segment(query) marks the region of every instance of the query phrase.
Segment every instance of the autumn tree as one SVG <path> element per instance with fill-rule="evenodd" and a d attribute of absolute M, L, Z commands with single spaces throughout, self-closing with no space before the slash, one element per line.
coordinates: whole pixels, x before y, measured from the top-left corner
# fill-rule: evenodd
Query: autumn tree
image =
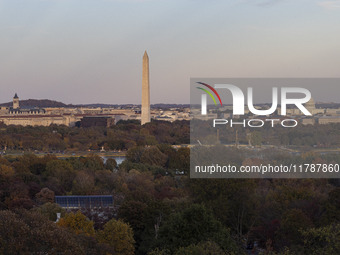
<path fill-rule="evenodd" d="M 72 193 L 76 195 L 90 195 L 94 193 L 95 187 L 95 179 L 93 175 L 87 171 L 78 171 L 74 180 L 73 181 L 72 189 Z"/>
<path fill-rule="evenodd" d="M 49 203 L 53 203 L 54 201 L 54 192 L 51 190 L 45 187 L 46 188 L 41 189 L 40 192 L 35 195 L 36 199 L 39 204 Z"/>
<path fill-rule="evenodd" d="M 46 166 L 46 172 L 43 176 L 48 179 L 48 183 L 55 189 L 57 189 L 53 191 L 60 191 L 58 192 L 66 191 L 70 191 L 72 187 L 73 180 L 76 174 L 71 164 L 68 162 L 64 160 L 53 160 L 49 162 L 48 162 Z"/>
<path fill-rule="evenodd" d="M 173 254 L 168 250 L 166 249 L 162 249 L 156 248 L 151 251 L 146 254 L 148 255 L 169 255 Z"/>
<path fill-rule="evenodd" d="M 142 146 L 137 146 L 139 147 L 134 147 L 129 149 L 126 154 L 126 159 L 131 162 L 135 163 L 139 163 L 141 162 L 141 158 L 142 156 L 144 151 L 144 147 Z"/>
<path fill-rule="evenodd" d="M 114 170 L 116 170 L 118 165 L 117 164 L 116 160 L 113 158 L 108 158 L 105 163 L 105 169 L 113 171 Z"/>
<path fill-rule="evenodd" d="M 57 220 L 57 213 L 61 213 L 61 216 L 64 217 L 66 213 L 65 209 L 64 209 L 57 204 L 48 202 L 38 207 L 33 208 L 32 210 L 35 211 L 39 212 L 40 214 L 44 216 L 50 220 L 54 222 Z"/>
<path fill-rule="evenodd" d="M 62 218 L 61 218 L 57 224 L 62 227 L 64 227 L 68 229 L 76 234 L 83 234 L 89 236 L 94 236 L 95 232 L 94 227 L 93 228 L 94 223 L 86 218 L 80 211 L 75 212 L 77 213 L 68 213 Z"/>
<path fill-rule="evenodd" d="M 230 227 L 235 234 L 240 238 L 249 231 L 251 227 L 255 222 L 257 218 L 257 209 L 259 206 L 258 201 L 255 195 L 255 184 L 254 180 L 248 179 L 239 180 L 213 179 L 191 179 L 187 181 L 192 196 L 197 203 L 203 203 L 207 208 L 211 208 L 215 216 L 225 225 Z"/>
<path fill-rule="evenodd" d="M 121 185 L 122 185 L 121 179 L 122 177 L 117 173 L 107 170 L 100 170 L 95 172 L 95 184 L 97 189 L 102 190 L 100 191 L 104 193 L 102 194 L 108 194 L 112 193 L 114 189 L 115 189 L 119 190 Z"/>
<path fill-rule="evenodd" d="M 169 168 L 176 169 L 187 172 L 190 168 L 190 149 L 188 148 L 179 148 L 175 153 L 175 155 L 170 155 L 169 162 Z"/>
<path fill-rule="evenodd" d="M 157 246 L 163 248 L 168 249 L 174 253 L 179 247 L 186 247 L 193 244 L 194 245 L 204 241 L 213 240 L 226 251 L 235 252 L 238 250 L 236 245 L 231 238 L 229 231 L 223 227 L 221 223 L 214 218 L 213 214 L 201 205 L 195 204 L 181 212 L 172 214 L 168 220 L 160 227 L 159 233 L 159 237 L 157 241 Z"/>
<path fill-rule="evenodd" d="M 100 170 L 104 170 L 105 169 L 103 160 L 100 156 L 93 154 L 91 154 L 86 157 L 81 159 L 86 169 L 88 169 L 92 171 Z"/>
<path fill-rule="evenodd" d="M 166 155 L 159 150 L 158 147 L 154 146 L 153 146 L 149 148 L 145 148 L 142 154 L 141 159 L 141 163 L 152 165 L 162 166 L 166 166 L 165 165 L 168 159 L 167 155 Z"/>
<path fill-rule="evenodd" d="M 306 230 L 302 231 L 302 235 L 304 240 L 304 246 L 305 254 L 316 255 L 322 254 L 327 255 L 340 254 L 340 223 L 334 224 L 324 227 L 317 228 L 313 228 Z"/>
<path fill-rule="evenodd" d="M 74 245 L 77 243 L 76 239 L 72 234 L 49 221 L 39 213 L 35 212 L 31 212 L 24 210 L 20 210 L 15 213 L 10 211 L 0 211 L 0 253 L 5 255 L 20 254 L 50 254 L 54 255 L 61 254 L 67 254 L 71 255 L 84 254 L 84 249 L 78 245 Z"/>
<path fill-rule="evenodd" d="M 219 245 L 214 242 L 210 241 L 206 241 L 208 242 L 202 242 L 198 244 L 193 244 L 189 246 L 179 248 L 175 253 L 175 255 L 225 255 L 225 253 L 219 246 Z"/>
<path fill-rule="evenodd" d="M 15 172 L 13 168 L 10 166 L 3 164 L 1 164 L 0 167 L 0 179 L 7 179 L 14 176 Z"/>
<path fill-rule="evenodd" d="M 303 239 L 301 233 L 302 230 L 306 230 L 312 227 L 313 225 L 312 221 L 308 217 L 306 214 L 299 209 L 290 209 L 285 212 L 282 218 L 280 228 L 278 231 L 278 236 L 277 241 L 282 247 L 284 246 L 303 245 Z"/>
<path fill-rule="evenodd" d="M 329 193 L 328 198 L 325 204 L 326 211 L 321 221 L 326 223 L 326 225 L 331 223 L 334 222 L 340 222 L 340 187 L 334 189 Z"/>
<path fill-rule="evenodd" d="M 111 219 L 110 221 L 105 224 L 103 230 L 100 230 L 97 234 L 97 238 L 100 242 L 105 243 L 111 245 L 114 249 L 116 255 L 133 255 L 135 250 L 134 245 L 135 241 L 134 241 L 132 228 L 127 224 L 120 220 Z"/>

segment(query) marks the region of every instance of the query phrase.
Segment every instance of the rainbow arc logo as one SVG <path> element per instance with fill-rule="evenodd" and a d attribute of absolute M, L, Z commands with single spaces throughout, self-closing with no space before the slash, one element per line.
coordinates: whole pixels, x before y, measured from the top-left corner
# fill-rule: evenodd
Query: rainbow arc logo
<path fill-rule="evenodd" d="M 206 87 L 210 89 L 217 97 L 222 107 L 222 102 L 220 97 L 216 90 L 211 86 L 208 84 L 201 82 L 197 82 L 197 83 Z M 211 97 L 217 107 L 217 103 L 214 97 L 210 91 L 206 89 L 199 87 L 196 88 L 202 90 L 205 92 Z"/>
<path fill-rule="evenodd" d="M 207 89 L 201 87 L 196 87 L 196 88 L 201 90 L 205 92 L 206 94 L 202 94 L 201 99 L 201 113 L 202 115 L 206 115 L 207 113 L 207 94 L 210 96 L 214 102 L 215 106 L 217 106 L 217 103 L 215 98 L 212 93 L 208 90 L 209 89 L 216 95 L 222 107 L 222 102 L 220 96 L 214 88 L 208 84 L 202 82 L 198 82 L 196 83 L 206 87 Z"/>

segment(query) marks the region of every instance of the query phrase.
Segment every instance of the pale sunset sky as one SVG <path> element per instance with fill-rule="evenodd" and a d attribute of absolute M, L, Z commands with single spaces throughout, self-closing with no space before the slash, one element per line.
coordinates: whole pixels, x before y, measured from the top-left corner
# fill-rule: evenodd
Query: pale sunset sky
<path fill-rule="evenodd" d="M 21 99 L 50 99 L 72 104 L 91 103 L 124 104 L 141 104 L 142 57 L 146 49 L 150 60 L 151 103 L 189 103 L 190 77 L 340 77 L 340 1 L 310 0 L 0 0 L 0 81 L 1 85 L 0 102 L 9 102 L 16 91 Z"/>

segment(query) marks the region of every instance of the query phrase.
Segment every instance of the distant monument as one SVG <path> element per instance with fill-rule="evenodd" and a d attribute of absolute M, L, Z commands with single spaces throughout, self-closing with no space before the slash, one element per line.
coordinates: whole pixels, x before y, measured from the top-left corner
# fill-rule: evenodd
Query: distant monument
<path fill-rule="evenodd" d="M 143 57 L 143 63 L 142 82 L 142 97 L 141 116 L 141 125 L 143 125 L 149 122 L 150 122 L 150 93 L 149 74 L 149 60 L 146 50 Z"/>
<path fill-rule="evenodd" d="M 15 93 L 15 96 L 13 98 L 13 109 L 19 109 L 19 96 L 18 98 L 17 93 Z"/>

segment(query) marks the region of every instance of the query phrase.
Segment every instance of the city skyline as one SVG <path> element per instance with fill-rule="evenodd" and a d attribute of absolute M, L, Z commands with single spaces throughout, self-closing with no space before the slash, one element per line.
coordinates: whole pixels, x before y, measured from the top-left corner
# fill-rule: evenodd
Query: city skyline
<path fill-rule="evenodd" d="M 339 77 L 337 68 L 340 64 L 340 56 L 337 49 L 339 43 L 340 1 L 294 1 L 290 0 L 256 1 L 241 0 L 237 1 L 171 1 L 165 0 L 131 1 L 53 0 L 17 0 L 13 1 L 3 0 L 0 4 L 0 32 L 1 46 L 0 73 L 2 88 L 0 102 L 7 102 L 17 91 L 23 98 L 47 99 L 76 104 L 102 103 L 107 104 L 140 104 L 142 70 L 140 64 L 140 57 L 146 48 L 150 56 L 151 82 L 151 104 L 164 103 L 189 103 L 190 77 Z"/>

